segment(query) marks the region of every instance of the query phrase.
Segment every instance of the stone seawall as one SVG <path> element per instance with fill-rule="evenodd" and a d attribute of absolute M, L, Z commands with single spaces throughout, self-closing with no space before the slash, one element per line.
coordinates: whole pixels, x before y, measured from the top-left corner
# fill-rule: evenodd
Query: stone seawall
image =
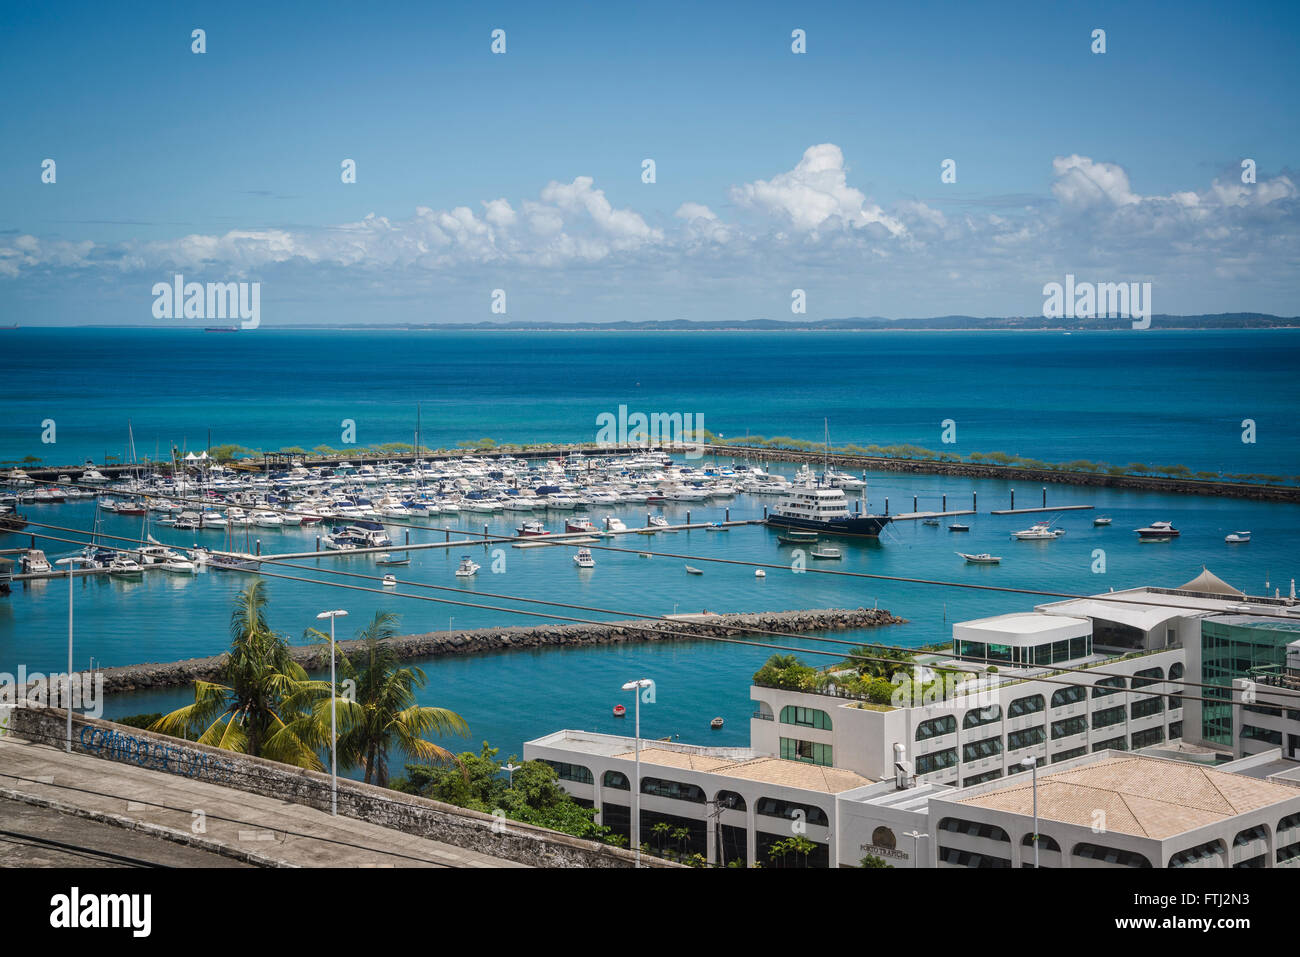
<path fill-rule="evenodd" d="M 1300 487 L 1195 480 L 1152 476 L 1122 475 L 987 464 L 894 458 L 834 453 L 812 452 L 723 445 L 705 445 L 705 453 L 722 458 L 728 457 L 743 460 L 805 462 L 819 466 L 826 459 L 837 469 L 862 470 L 941 475 L 974 479 L 1128 489 L 1163 493 L 1242 498 L 1264 501 L 1300 503 Z M 1032 505 L 1032 487 L 1022 489 L 1028 496 L 1025 501 Z M 950 503 L 958 497 L 949 493 Z M 986 499 L 981 503 L 987 507 L 991 504 Z"/>
<path fill-rule="evenodd" d="M 630 851 L 444 803 L 342 778 L 338 781 L 338 814 L 499 858 L 540 867 L 635 867 L 635 855 Z M 238 790 L 329 811 L 331 798 L 329 775 L 73 714 L 73 750 L 98 758 L 138 766 L 143 781 L 152 774 L 175 774 Z M 57 708 L 9 708 L 8 734 L 62 748 L 66 738 L 66 712 Z M 646 854 L 642 859 L 642 867 L 681 867 Z"/>
<path fill-rule="evenodd" d="M 787 611 L 679 618 L 667 621 L 655 619 L 625 619 L 599 624 L 551 624 L 525 625 L 407 635 L 391 639 L 389 643 L 400 659 L 415 659 L 544 648 L 558 648 L 641 641 L 677 641 L 745 637 L 737 628 L 802 633 L 859 629 L 904 622 L 885 610 L 860 608 Z M 224 655 L 164 663 L 146 663 L 102 670 L 106 693 L 193 685 L 193 681 L 214 679 Z M 329 667 L 328 644 L 293 648 L 293 659 L 310 670 Z M 361 642 L 340 640 L 337 645 L 347 654 L 361 649 Z M 766 636 L 759 639 L 782 645 L 782 639 Z"/>

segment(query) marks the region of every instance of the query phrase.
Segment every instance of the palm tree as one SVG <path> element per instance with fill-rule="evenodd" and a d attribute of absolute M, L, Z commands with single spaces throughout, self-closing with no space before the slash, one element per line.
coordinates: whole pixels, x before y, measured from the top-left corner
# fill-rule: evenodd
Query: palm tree
<path fill-rule="evenodd" d="M 398 665 L 398 660 L 387 640 L 394 637 L 399 616 L 390 612 L 379 612 L 356 636 L 364 644 L 358 665 L 341 652 L 337 661 L 344 680 L 351 679 L 355 684 L 355 693 L 340 694 L 336 688 L 334 702 L 337 714 L 339 763 L 345 767 L 363 767 L 365 783 L 388 787 L 390 751 L 395 745 L 415 761 L 426 763 L 461 763 L 453 753 L 426 739 L 425 735 L 453 733 L 468 736 L 468 725 L 459 714 L 444 708 L 416 705 L 415 690 L 426 685 L 426 675 L 419 667 Z M 320 747 L 329 747 L 329 694 L 314 703 L 312 715 L 295 726 L 303 738 Z M 307 634 L 328 643 L 329 636 L 310 628 Z"/>
<path fill-rule="evenodd" d="M 309 680 L 303 668 L 292 660 L 287 640 L 270 629 L 265 613 L 268 600 L 264 580 L 258 578 L 236 597 L 230 625 L 231 646 L 217 672 L 224 683 L 195 681 L 195 702 L 173 711 L 152 724 L 149 729 L 177 737 L 186 737 L 202 728 L 198 743 L 312 769 L 323 769 L 315 752 L 294 728 L 310 699 L 327 693 L 328 686 Z"/>

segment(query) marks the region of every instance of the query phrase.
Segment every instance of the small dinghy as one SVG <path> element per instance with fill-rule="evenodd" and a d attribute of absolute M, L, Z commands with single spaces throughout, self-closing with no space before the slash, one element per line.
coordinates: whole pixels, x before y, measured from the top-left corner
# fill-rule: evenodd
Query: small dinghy
<path fill-rule="evenodd" d="M 618 717 L 624 717 L 626 714 L 626 707 L 621 704 L 616 704 L 612 710 L 613 716 Z"/>
<path fill-rule="evenodd" d="M 710 723 L 710 727 L 715 730 L 723 727 L 724 723 L 724 719 L 720 716 L 712 719 Z"/>
<path fill-rule="evenodd" d="M 1098 517 L 1093 520 L 1094 527 L 1102 527 L 1112 525 L 1112 519 L 1109 517 Z"/>
<path fill-rule="evenodd" d="M 697 575 L 702 575 L 703 571 L 690 565 L 686 565 L 685 569 L 688 574 Z"/>
<path fill-rule="evenodd" d="M 382 566 L 405 566 L 410 564 L 409 554 L 404 554 L 404 557 L 397 558 L 387 552 L 379 555 L 376 560 L 376 564 Z"/>
<path fill-rule="evenodd" d="M 755 577 L 759 579 L 765 578 L 766 574 L 765 570 L 761 569 L 755 569 Z"/>
<path fill-rule="evenodd" d="M 936 519 L 925 519 L 922 523 L 923 525 L 933 527 L 939 527 L 941 523 Z"/>

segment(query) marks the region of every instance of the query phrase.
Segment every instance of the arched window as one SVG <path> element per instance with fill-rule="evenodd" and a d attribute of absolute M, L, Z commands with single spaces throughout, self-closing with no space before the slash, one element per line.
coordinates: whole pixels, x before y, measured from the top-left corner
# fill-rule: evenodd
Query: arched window
<path fill-rule="evenodd" d="M 1010 843 L 1010 838 L 1006 831 L 1000 827 L 995 825 L 958 818 L 946 817 L 939 822 L 939 829 L 959 834 L 1003 842 Z"/>
<path fill-rule="evenodd" d="M 743 811 L 747 810 L 747 804 L 743 796 L 736 792 L 727 790 L 718 791 L 715 801 L 723 809 Z"/>
<path fill-rule="evenodd" d="M 1061 849 L 1059 844 L 1053 837 L 1039 833 L 1038 838 L 1038 843 L 1040 851 L 1050 851 L 1059 852 Z M 1021 842 L 1022 846 L 1032 848 L 1034 835 L 1031 833 L 1025 835 Z"/>
<path fill-rule="evenodd" d="M 931 738 L 955 732 L 957 728 L 955 716 L 946 715 L 941 717 L 922 721 L 917 727 L 915 738 L 918 742 Z"/>
<path fill-rule="evenodd" d="M 1063 687 L 1052 694 L 1051 707 L 1056 708 L 1079 702 L 1087 696 L 1087 690 L 1084 686 Z"/>
<path fill-rule="evenodd" d="M 651 777 L 642 778 L 640 793 L 694 803 L 705 803 L 705 796 L 703 790 L 696 785 Z"/>
<path fill-rule="evenodd" d="M 986 708 L 970 710 L 963 718 L 962 728 L 967 730 L 987 724 L 996 722 L 1001 720 L 1002 713 L 1000 705 L 993 705 Z"/>
<path fill-rule="evenodd" d="M 1080 843 L 1074 847 L 1073 856 L 1086 860 L 1098 861 L 1110 865 L 1134 868 L 1152 868 L 1151 863 L 1143 854 L 1106 846 L 1088 843 Z"/>
<path fill-rule="evenodd" d="M 615 770 L 608 770 L 603 776 L 603 786 L 609 788 L 624 790 L 630 790 L 630 784 L 627 776 L 620 772 Z"/>
<path fill-rule="evenodd" d="M 1121 676 L 1114 676 L 1100 679 L 1092 690 L 1092 698 L 1098 698 L 1113 694 L 1127 687 L 1127 683 L 1125 678 Z"/>
<path fill-rule="evenodd" d="M 809 824 L 820 826 L 829 826 L 829 819 L 827 813 L 820 807 L 766 797 L 761 797 L 756 804 L 756 814 L 766 816 L 797 820 L 801 818 Z"/>
<path fill-rule="evenodd" d="M 1045 700 L 1043 695 L 1033 695 L 1013 700 L 1008 709 L 1008 718 L 1015 718 L 1034 713 L 1041 712 L 1044 708 Z"/>

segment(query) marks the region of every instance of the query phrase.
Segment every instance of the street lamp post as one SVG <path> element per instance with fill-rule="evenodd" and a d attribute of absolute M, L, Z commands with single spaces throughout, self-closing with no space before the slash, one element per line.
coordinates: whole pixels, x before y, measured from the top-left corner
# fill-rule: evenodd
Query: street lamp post
<path fill-rule="evenodd" d="M 84 557 L 75 556 L 56 560 L 55 565 L 67 565 L 69 586 L 68 599 L 68 668 L 66 678 L 66 699 L 64 703 L 66 714 L 66 740 L 65 749 L 67 753 L 71 753 L 72 747 L 72 684 L 73 666 L 73 570 L 75 565 L 89 563 L 90 560 Z"/>
<path fill-rule="evenodd" d="M 652 680 L 643 678 L 628 682 L 622 686 L 622 690 L 634 692 L 635 723 L 634 728 L 635 739 L 634 748 L 635 769 L 633 787 L 633 807 L 630 833 L 635 850 L 636 867 L 640 866 L 641 853 L 640 848 L 640 816 L 639 805 L 640 783 L 640 765 L 639 754 L 640 748 L 639 717 L 641 697 L 641 689 L 651 686 Z"/>
<path fill-rule="evenodd" d="M 337 694 L 335 680 L 335 618 L 348 616 L 347 610 L 323 611 L 316 616 L 318 620 L 328 618 L 330 623 L 330 637 L 331 695 L 330 704 L 331 726 L 331 814 L 337 817 L 337 763 L 336 702 Z"/>
<path fill-rule="evenodd" d="M 513 786 L 513 772 L 521 767 L 512 763 L 509 763 L 501 767 L 508 772 L 508 786 L 512 788 Z"/>
<path fill-rule="evenodd" d="M 929 838 L 929 834 L 919 832 L 919 830 L 914 830 L 910 832 L 906 832 L 905 836 L 913 837 L 914 845 L 913 864 L 914 868 L 918 866 L 917 862 L 919 859 L 919 839 L 924 838 Z"/>
<path fill-rule="evenodd" d="M 1036 756 L 1029 756 L 1021 761 L 1022 766 L 1031 769 L 1032 778 L 1033 810 L 1034 825 L 1033 832 L 1034 860 L 1034 868 L 1039 869 L 1039 833 L 1037 794 L 1036 767 L 1038 762 Z"/>

